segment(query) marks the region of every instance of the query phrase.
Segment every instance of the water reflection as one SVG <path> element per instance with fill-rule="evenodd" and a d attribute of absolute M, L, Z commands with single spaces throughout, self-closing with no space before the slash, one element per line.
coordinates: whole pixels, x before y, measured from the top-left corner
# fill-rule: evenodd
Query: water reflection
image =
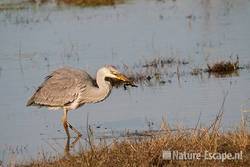
<path fill-rule="evenodd" d="M 70 141 L 72 139 L 68 138 L 67 138 L 65 142 L 64 155 L 66 156 L 70 156 L 71 154 L 70 155 L 70 150 L 74 148 L 76 145 L 78 141 L 79 143 L 79 141 L 81 137 L 82 136 L 77 136 L 73 141 L 71 144 Z"/>

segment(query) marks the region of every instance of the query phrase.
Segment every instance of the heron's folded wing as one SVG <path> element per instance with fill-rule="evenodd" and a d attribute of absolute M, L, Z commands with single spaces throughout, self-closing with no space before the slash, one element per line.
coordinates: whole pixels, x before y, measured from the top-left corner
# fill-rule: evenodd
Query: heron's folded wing
<path fill-rule="evenodd" d="M 71 103 L 75 100 L 77 99 L 78 95 L 79 92 L 83 90 L 86 86 L 86 82 L 82 82 L 89 76 L 84 76 L 88 74 L 83 73 L 83 71 L 66 68 L 62 68 L 53 72 L 51 75 L 50 74 L 38 89 L 37 89 L 35 93 L 30 99 L 27 104 L 28 105 L 39 105 L 43 106 L 60 107 Z"/>

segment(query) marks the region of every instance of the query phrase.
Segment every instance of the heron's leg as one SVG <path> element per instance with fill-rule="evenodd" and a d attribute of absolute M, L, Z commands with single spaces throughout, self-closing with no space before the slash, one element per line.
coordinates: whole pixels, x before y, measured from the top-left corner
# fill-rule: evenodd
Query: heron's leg
<path fill-rule="evenodd" d="M 68 122 L 67 122 L 69 127 L 76 133 L 77 133 L 78 137 L 81 137 L 82 135 L 79 131 Z"/>
<path fill-rule="evenodd" d="M 70 138 L 67 138 L 67 140 L 65 144 L 64 153 L 65 156 L 69 156 L 70 154 Z"/>
<path fill-rule="evenodd" d="M 67 118 L 67 114 L 68 110 L 66 109 L 64 109 L 64 115 L 62 116 L 62 120 L 61 120 L 63 125 L 68 138 L 69 140 L 70 136 L 68 128 Z"/>

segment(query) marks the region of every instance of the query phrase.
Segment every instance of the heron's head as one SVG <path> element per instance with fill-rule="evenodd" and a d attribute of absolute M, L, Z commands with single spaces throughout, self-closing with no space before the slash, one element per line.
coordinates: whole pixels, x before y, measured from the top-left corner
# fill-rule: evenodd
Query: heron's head
<path fill-rule="evenodd" d="M 125 75 L 118 71 L 116 67 L 111 65 L 107 65 L 102 68 L 102 69 L 104 73 L 105 78 L 109 78 L 114 79 L 125 82 L 130 82 L 131 80 Z"/>
<path fill-rule="evenodd" d="M 103 78 L 105 81 L 110 82 L 112 86 L 119 86 L 123 84 L 128 85 L 130 85 L 134 87 L 137 87 L 134 83 L 132 79 L 131 79 L 127 76 L 119 71 L 118 70 L 115 66 L 109 65 L 107 65 L 98 70 L 97 75 L 97 81 L 98 83 L 98 78 Z"/>

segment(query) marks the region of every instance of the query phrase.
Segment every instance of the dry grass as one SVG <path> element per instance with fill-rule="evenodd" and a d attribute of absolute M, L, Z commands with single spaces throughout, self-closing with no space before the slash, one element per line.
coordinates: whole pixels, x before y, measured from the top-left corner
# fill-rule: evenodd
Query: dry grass
<path fill-rule="evenodd" d="M 93 6 L 93 7 L 98 6 L 111 6 L 122 3 L 125 1 L 123 0 L 54 0 L 56 1 L 50 0 L 21 0 L 23 1 L 5 3 L 1 3 L 0 6 L 0 11 L 5 10 L 17 10 L 26 9 L 33 6 L 39 7 L 45 4 L 52 3 L 56 3 L 57 6 L 67 5 L 74 6 L 78 6 L 82 7 Z"/>
<path fill-rule="evenodd" d="M 113 141 L 112 145 L 110 146 L 105 145 L 93 146 L 93 149 L 84 152 L 84 151 L 75 156 L 66 157 L 53 161 L 49 161 L 33 162 L 27 166 L 33 167 L 58 166 L 62 167 L 75 166 L 147 166 L 199 166 L 203 165 L 222 166 L 237 166 L 241 165 L 248 166 L 250 165 L 250 137 L 245 130 L 241 129 L 231 132 L 224 133 L 216 132 L 210 132 L 205 128 L 203 129 L 197 129 L 193 131 L 188 131 L 180 129 L 176 131 L 168 131 L 162 135 L 159 136 L 155 135 L 148 137 L 133 139 L 128 139 L 121 141 Z M 233 153 L 243 151 L 243 160 L 227 160 L 223 162 L 219 160 L 188 160 L 184 161 L 178 160 L 167 161 L 162 159 L 162 150 L 174 150 L 190 152 L 204 152 L 204 151 L 225 153 L 223 152 Z"/>
<path fill-rule="evenodd" d="M 157 131 L 148 131 L 136 136 L 127 135 L 126 139 L 120 140 L 113 140 L 112 145 L 105 144 L 106 142 L 96 145 L 90 142 L 91 149 L 87 150 L 84 150 L 76 155 L 72 156 L 66 156 L 58 159 L 38 161 L 34 161 L 25 167 L 44 167 L 46 166 L 57 167 L 92 166 L 96 167 L 101 166 L 106 167 L 126 166 L 124 167 L 133 166 L 250 166 L 250 135 L 247 131 L 245 123 L 243 121 L 240 126 L 233 131 L 225 132 L 221 132 L 219 129 L 221 119 L 223 114 L 223 110 L 220 110 L 214 122 L 207 128 L 199 128 L 198 125 L 193 129 L 183 129 L 179 127 L 174 130 L 170 128 L 166 121 L 162 122 L 161 130 Z M 203 153 L 206 151 L 213 153 L 217 152 L 222 153 L 237 153 L 242 151 L 243 158 L 239 160 L 226 160 L 223 162 L 219 160 L 163 160 L 162 155 L 163 150 L 167 150 L 194 153 Z M 222 106 L 223 108 L 224 100 Z"/>
<path fill-rule="evenodd" d="M 111 5 L 111 6 L 122 2 L 122 0 L 56 0 L 57 2 L 57 4 L 65 4 L 69 5 L 82 6 L 107 6 Z"/>
<path fill-rule="evenodd" d="M 22 2 L 15 3 L 9 2 L 11 3 L 1 3 L 0 6 L 0 11 L 7 10 L 17 10 L 26 9 L 27 7 L 30 3 L 26 1 L 22 1 Z"/>

